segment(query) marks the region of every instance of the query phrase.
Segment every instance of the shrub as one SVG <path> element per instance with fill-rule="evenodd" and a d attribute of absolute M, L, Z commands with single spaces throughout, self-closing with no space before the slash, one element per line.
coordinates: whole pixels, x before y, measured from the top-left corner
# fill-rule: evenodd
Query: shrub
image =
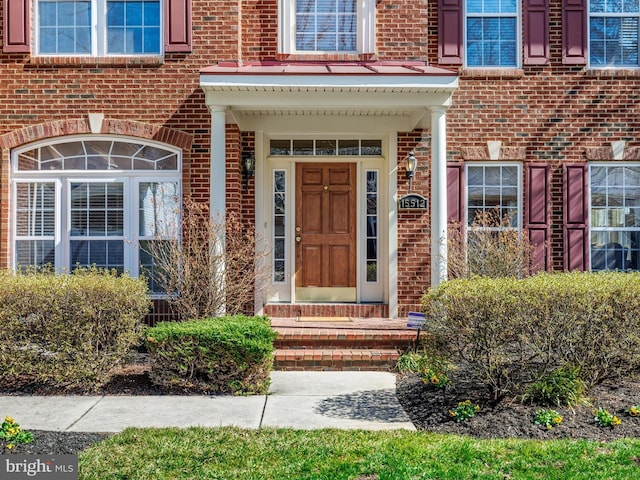
<path fill-rule="evenodd" d="M 140 338 L 140 324 L 150 305 L 147 295 L 147 285 L 145 279 L 135 279 L 109 271 L 79 268 L 71 274 L 38 273 L 32 272 L 15 274 L 4 272 L 0 274 L 0 379 L 6 386 L 31 383 L 41 385 L 54 384 L 76 390 L 90 391 L 107 381 L 114 367 L 124 360 L 130 349 Z"/>
<path fill-rule="evenodd" d="M 585 385 L 579 374 L 580 368 L 566 365 L 555 369 L 545 375 L 529 386 L 528 390 L 524 398 L 540 405 L 550 405 L 558 407 L 567 406 L 572 406 L 585 403 Z"/>
<path fill-rule="evenodd" d="M 588 388 L 606 379 L 624 376 L 640 368 L 640 273 L 601 272 L 597 273 L 572 272 L 552 274 L 541 273 L 524 279 L 508 278 L 480 278 L 451 280 L 428 292 L 422 300 L 428 320 L 428 325 L 446 352 L 450 352 L 453 360 L 467 362 L 480 381 L 490 387 L 496 400 L 510 393 L 523 393 L 523 385 L 540 378 L 558 366 L 568 364 L 579 368 L 581 378 Z"/>
<path fill-rule="evenodd" d="M 218 394 L 262 394 L 267 392 L 269 384 L 269 376 L 273 361 L 273 344 L 276 334 L 271 328 L 268 318 L 237 315 L 184 322 L 162 322 L 146 331 L 146 343 L 152 362 L 151 379 L 157 384 L 167 387 Z"/>
<path fill-rule="evenodd" d="M 256 241 L 255 228 L 243 226 L 240 217 L 230 212 L 225 218 L 210 218 L 208 206 L 187 198 L 183 200 L 180 225 L 161 225 L 157 241 L 147 243 L 145 253 L 154 259 L 154 271 L 149 273 L 157 284 L 168 294 L 167 298 L 174 314 L 181 320 L 186 320 L 212 317 L 224 312 L 228 314 L 237 314 L 248 310 L 253 311 L 254 294 L 260 293 L 271 273 L 271 266 L 266 260 L 270 251 Z M 165 239 L 180 237 L 180 242 Z"/>
<path fill-rule="evenodd" d="M 507 216 L 500 218 L 498 209 L 478 213 L 470 227 L 466 228 L 459 224 L 454 223 L 449 226 L 447 249 L 447 261 L 450 278 L 471 278 L 475 276 L 483 276 L 492 278 L 509 277 L 523 278 L 528 276 L 538 269 L 534 264 L 533 247 L 525 232 L 512 228 L 511 219 Z"/>

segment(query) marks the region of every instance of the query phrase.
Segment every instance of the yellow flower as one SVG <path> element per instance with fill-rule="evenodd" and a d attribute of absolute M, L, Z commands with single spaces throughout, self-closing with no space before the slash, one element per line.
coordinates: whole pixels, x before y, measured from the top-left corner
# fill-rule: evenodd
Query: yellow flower
<path fill-rule="evenodd" d="M 5 447 L 10 450 L 14 448 L 15 445 L 11 444 L 9 444 Z"/>
<path fill-rule="evenodd" d="M 8 416 L 5 417 L 5 422 L 6 422 L 10 424 L 16 423 L 15 422 L 15 421 L 12 417 Z"/>
<path fill-rule="evenodd" d="M 614 416 L 612 420 L 614 426 L 615 425 L 620 425 L 622 423 L 620 419 L 616 416 Z"/>

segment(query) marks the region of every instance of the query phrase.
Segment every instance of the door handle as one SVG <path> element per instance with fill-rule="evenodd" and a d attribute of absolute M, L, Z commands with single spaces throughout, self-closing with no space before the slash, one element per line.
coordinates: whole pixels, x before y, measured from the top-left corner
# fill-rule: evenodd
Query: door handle
<path fill-rule="evenodd" d="M 299 243 L 300 241 L 301 243 L 301 236 L 296 236 L 295 239 L 295 241 Z"/>

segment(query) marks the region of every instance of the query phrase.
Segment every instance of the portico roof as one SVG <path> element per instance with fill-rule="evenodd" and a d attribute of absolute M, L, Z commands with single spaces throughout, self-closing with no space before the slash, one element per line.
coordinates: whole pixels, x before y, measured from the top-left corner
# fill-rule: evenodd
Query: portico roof
<path fill-rule="evenodd" d="M 452 96 L 458 85 L 457 71 L 428 66 L 423 62 L 398 62 L 376 61 L 372 62 L 223 62 L 200 70 L 200 85 L 205 93 L 207 105 L 227 107 L 227 121 L 238 124 L 242 130 L 261 130 L 268 124 L 270 130 L 287 129 L 294 125 L 299 127 L 313 118 L 317 125 L 318 117 L 331 117 L 331 125 L 340 129 L 357 121 L 361 128 L 389 128 L 390 120 L 398 131 L 407 131 L 417 127 L 429 128 L 428 107 L 448 107 Z M 346 124 L 340 124 L 341 118 Z"/>

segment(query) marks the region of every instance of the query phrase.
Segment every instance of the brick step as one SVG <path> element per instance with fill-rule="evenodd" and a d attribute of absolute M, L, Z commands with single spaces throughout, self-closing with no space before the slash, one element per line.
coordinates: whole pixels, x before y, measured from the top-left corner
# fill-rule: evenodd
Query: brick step
<path fill-rule="evenodd" d="M 332 303 L 324 304 L 320 303 L 302 304 L 266 304 L 264 307 L 264 314 L 272 318 L 291 318 L 304 316 L 311 317 L 343 317 L 366 318 L 387 318 L 389 313 L 389 306 L 386 304 L 357 304 L 353 303 L 341 304 Z"/>
<path fill-rule="evenodd" d="M 342 328 L 292 327 L 275 327 L 279 337 L 274 342 L 276 349 L 336 349 L 340 350 L 349 349 L 374 349 L 405 350 L 412 346 L 416 335 L 413 330 L 393 330 Z"/>
<path fill-rule="evenodd" d="M 400 355 L 396 349 L 276 349 L 274 359 L 274 366 L 275 370 L 297 371 L 345 371 L 349 370 L 366 371 L 388 371 L 393 369 Z"/>

